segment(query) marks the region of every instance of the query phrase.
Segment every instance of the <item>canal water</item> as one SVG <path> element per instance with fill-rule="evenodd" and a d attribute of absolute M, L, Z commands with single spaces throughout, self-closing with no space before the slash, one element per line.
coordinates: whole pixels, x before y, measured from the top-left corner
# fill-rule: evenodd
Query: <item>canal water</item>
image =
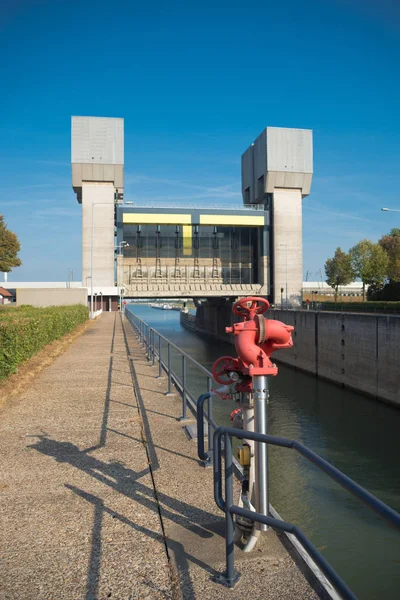
<path fill-rule="evenodd" d="M 269 434 L 297 439 L 326 459 L 394 509 L 400 512 L 400 410 L 396 409 L 280 364 L 278 377 L 270 378 Z M 400 535 L 360 502 L 293 451 L 270 447 L 270 501 L 284 520 L 297 524 L 307 535 L 358 596 L 361 600 L 383 600 L 400 598 Z M 234 355 L 234 346 L 206 339 L 181 327 L 178 312 L 170 310 L 157 310 L 145 305 L 132 305 L 127 307 L 210 370 L 215 359 L 222 355 Z M 206 378 L 188 364 L 188 377 L 191 392 L 196 396 L 206 391 Z M 229 415 L 234 406 L 229 402 L 216 399 L 214 403 L 214 417 L 218 424 L 230 424 Z M 179 373 L 181 361 L 173 353 L 172 358 L 174 369 Z"/>

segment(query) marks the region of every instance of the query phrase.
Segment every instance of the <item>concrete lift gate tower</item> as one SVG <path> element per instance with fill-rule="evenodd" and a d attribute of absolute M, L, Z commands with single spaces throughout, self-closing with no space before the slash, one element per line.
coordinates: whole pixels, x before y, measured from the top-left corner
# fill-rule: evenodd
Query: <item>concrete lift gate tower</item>
<path fill-rule="evenodd" d="M 271 127 L 267 127 L 243 154 L 241 163 L 242 177 L 242 193 L 244 205 L 267 204 L 271 214 L 271 233 L 269 263 L 263 267 L 272 273 L 270 279 L 271 285 L 269 297 L 274 305 L 280 303 L 281 289 L 285 292 L 285 307 L 301 304 L 302 274 L 302 199 L 310 193 L 313 173 L 313 147 L 311 130 Z"/>
<path fill-rule="evenodd" d="M 71 129 L 72 138 L 71 151 L 72 173 L 72 185 L 78 200 L 82 205 L 82 283 L 85 287 L 90 279 L 91 313 L 93 316 L 93 287 L 105 286 L 112 289 L 115 285 L 115 257 L 114 246 L 115 202 L 123 198 L 124 178 L 124 119 L 118 118 L 72 116 Z"/>

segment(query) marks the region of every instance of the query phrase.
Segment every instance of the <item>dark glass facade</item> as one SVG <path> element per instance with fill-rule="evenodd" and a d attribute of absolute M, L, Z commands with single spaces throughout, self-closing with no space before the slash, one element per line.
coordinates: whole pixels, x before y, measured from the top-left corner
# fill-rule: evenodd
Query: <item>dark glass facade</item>
<path fill-rule="evenodd" d="M 226 282 L 258 283 L 259 235 L 260 227 L 248 227 L 192 225 L 188 226 L 176 225 L 149 225 L 123 224 L 123 239 L 130 245 L 123 250 L 124 256 L 133 266 L 138 257 L 145 264 L 149 265 L 153 262 L 167 263 L 179 259 L 182 264 L 218 264 L 219 276 Z"/>

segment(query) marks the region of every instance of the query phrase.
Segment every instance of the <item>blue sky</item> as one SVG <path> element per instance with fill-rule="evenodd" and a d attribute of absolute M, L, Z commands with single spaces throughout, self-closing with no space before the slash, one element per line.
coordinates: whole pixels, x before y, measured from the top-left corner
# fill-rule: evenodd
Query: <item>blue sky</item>
<path fill-rule="evenodd" d="M 1 92 L 0 97 L 0 210 L 21 241 L 23 266 L 10 273 L 9 280 L 65 280 L 70 267 L 80 279 L 80 208 L 71 189 L 70 160 L 70 115 L 114 116 L 125 117 L 125 199 L 153 202 L 189 201 L 195 203 L 240 203 L 240 155 L 266 125 L 314 129 L 314 176 L 312 193 L 303 203 L 304 274 L 312 281 L 339 244 L 345 250 L 364 237 L 375 240 L 400 223 L 400 214 L 379 212 L 382 205 L 400 209 L 400 196 L 397 188 L 400 141 L 400 3 L 396 0 L 287 0 L 283 2 L 208 2 L 135 2 L 18 0 L 0 3 Z"/>

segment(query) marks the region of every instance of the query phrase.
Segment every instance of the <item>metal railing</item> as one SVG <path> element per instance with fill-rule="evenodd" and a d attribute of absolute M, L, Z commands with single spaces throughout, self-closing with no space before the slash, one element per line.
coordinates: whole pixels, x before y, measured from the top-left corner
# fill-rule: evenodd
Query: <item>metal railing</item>
<path fill-rule="evenodd" d="M 136 208 L 177 208 L 199 209 L 198 204 L 182 200 L 181 202 L 177 201 L 163 201 L 150 203 L 144 200 L 136 200 L 132 206 Z M 220 209 L 226 210 L 243 211 L 249 210 L 266 211 L 264 204 L 252 204 L 244 205 L 241 203 L 234 204 L 227 202 L 225 203 L 216 203 L 204 204 L 201 208 L 202 211 L 207 212 L 207 210 Z M 127 204 L 126 208 L 131 208 L 131 206 Z"/>
<path fill-rule="evenodd" d="M 300 454 L 344 488 L 359 499 L 391 525 L 400 530 L 400 515 L 321 457 L 298 441 L 289 439 L 226 427 L 218 427 L 214 434 L 214 497 L 217 505 L 225 514 L 226 542 L 226 572 L 218 579 L 228 587 L 233 587 L 238 580 L 240 575 L 234 569 L 234 515 L 238 515 L 254 522 L 262 523 L 277 530 L 294 535 L 334 587 L 345 600 L 358 600 L 355 595 L 323 556 L 305 535 L 296 525 L 268 516 L 242 508 L 234 504 L 233 497 L 233 470 L 232 437 L 292 449 Z M 222 438 L 224 438 L 224 459 L 225 501 L 222 495 Z"/>
<path fill-rule="evenodd" d="M 154 366 L 158 361 L 159 377 L 165 372 L 168 378 L 168 388 L 166 395 L 171 395 L 173 383 L 182 397 L 182 419 L 186 419 L 188 407 L 197 419 L 197 440 L 198 456 L 205 465 L 214 465 L 214 496 L 217 506 L 225 513 L 226 533 L 225 539 L 226 553 L 226 572 L 217 578 L 220 582 L 229 587 L 234 587 L 240 576 L 234 569 L 234 515 L 239 515 L 252 521 L 262 523 L 286 534 L 294 536 L 333 586 L 345 600 L 357 600 L 356 596 L 312 543 L 297 526 L 279 519 L 242 508 L 233 503 L 233 478 L 234 472 L 240 477 L 244 471 L 232 454 L 232 437 L 274 445 L 295 450 L 368 506 L 396 528 L 400 530 L 400 515 L 318 455 L 298 441 L 239 429 L 218 426 L 212 416 L 212 390 L 213 378 L 211 373 L 188 354 L 139 317 L 130 311 L 126 311 L 125 315 L 146 351 L 147 358 Z M 196 400 L 193 394 L 187 387 L 187 366 L 189 362 L 206 377 L 207 391 Z M 181 377 L 172 367 L 172 349 L 181 357 Z M 222 495 L 222 455 L 224 451 L 225 501 Z M 205 445 L 205 426 L 207 427 L 208 441 L 207 451 Z M 164 347 L 166 358 L 161 355 Z M 207 404 L 207 412 L 203 409 Z"/>
<path fill-rule="evenodd" d="M 182 398 L 182 411 L 181 420 L 187 419 L 188 408 L 197 419 L 197 396 L 187 387 L 187 368 L 189 363 L 204 376 L 207 392 L 207 413 L 203 413 L 203 431 L 202 435 L 205 464 L 211 465 L 213 458 L 213 433 L 219 425 L 213 420 L 212 399 L 211 391 L 213 386 L 213 378 L 212 373 L 158 331 L 129 310 L 125 310 L 125 316 L 138 336 L 139 341 L 145 349 L 147 358 L 153 366 L 158 362 L 158 377 L 162 377 L 164 371 L 168 379 L 168 386 L 166 395 L 172 395 L 172 384 L 176 387 Z M 172 349 L 180 356 L 181 365 L 181 374 L 177 373 L 172 366 Z M 204 446 L 204 421 L 206 422 L 208 437 L 208 448 L 206 453 Z M 163 359 L 163 349 L 165 357 Z"/>

